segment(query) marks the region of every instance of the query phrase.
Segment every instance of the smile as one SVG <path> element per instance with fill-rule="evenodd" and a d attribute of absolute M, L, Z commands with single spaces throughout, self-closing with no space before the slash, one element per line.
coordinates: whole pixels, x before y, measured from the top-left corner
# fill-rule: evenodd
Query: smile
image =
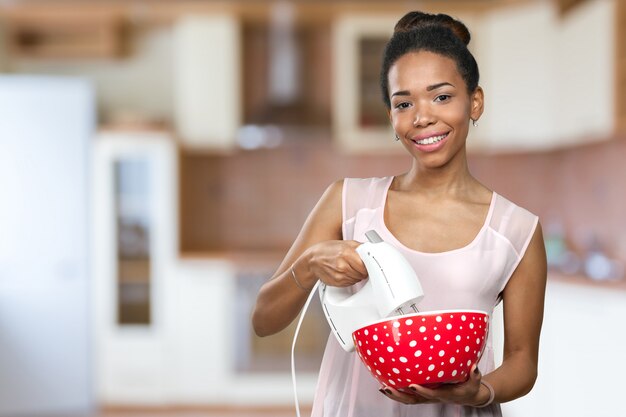
<path fill-rule="evenodd" d="M 419 145 L 426 145 L 433 144 L 439 142 L 445 138 L 447 137 L 448 133 L 445 134 L 431 137 L 412 141 Z"/>

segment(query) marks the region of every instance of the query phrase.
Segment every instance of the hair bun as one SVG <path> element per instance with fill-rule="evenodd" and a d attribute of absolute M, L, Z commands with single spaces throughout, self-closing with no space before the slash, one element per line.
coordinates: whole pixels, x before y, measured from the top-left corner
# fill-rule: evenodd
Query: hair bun
<path fill-rule="evenodd" d="M 417 11 L 411 11 L 404 16 L 395 24 L 394 32 L 407 32 L 416 29 L 431 27 L 444 27 L 449 29 L 466 45 L 468 45 L 471 39 L 470 32 L 464 24 L 448 15 L 444 14 L 430 14 Z"/>

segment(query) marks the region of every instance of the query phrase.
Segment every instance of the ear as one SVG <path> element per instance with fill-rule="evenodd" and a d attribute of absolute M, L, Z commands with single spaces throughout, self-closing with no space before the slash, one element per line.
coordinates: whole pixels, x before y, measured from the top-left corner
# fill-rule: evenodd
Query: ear
<path fill-rule="evenodd" d="M 391 109 L 388 108 L 387 111 L 388 118 L 391 124 L 393 125 L 393 122 L 391 113 Z"/>
<path fill-rule="evenodd" d="M 476 120 L 480 119 L 484 109 L 484 93 L 481 87 L 478 86 L 471 96 L 471 108 L 470 115 L 471 119 Z"/>

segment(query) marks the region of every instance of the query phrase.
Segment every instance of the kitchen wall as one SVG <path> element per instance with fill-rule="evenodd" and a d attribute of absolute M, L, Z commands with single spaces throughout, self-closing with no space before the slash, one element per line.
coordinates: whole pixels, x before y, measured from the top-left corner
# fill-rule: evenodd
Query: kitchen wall
<path fill-rule="evenodd" d="M 410 168 L 410 159 L 402 153 L 395 155 L 347 155 L 337 152 L 329 141 L 319 140 L 306 143 L 292 142 L 278 149 L 241 152 L 228 157 L 182 154 L 181 187 L 181 250 L 187 252 L 204 252 L 218 250 L 286 249 L 295 237 L 307 215 L 328 184 L 342 177 L 378 176 L 398 174 Z M 546 152 L 504 153 L 474 153 L 469 156 L 471 171 L 488 186 L 539 215 L 545 227 L 559 221 L 565 229 L 571 244 L 583 253 L 594 237 L 604 244 L 609 253 L 626 261 L 626 219 L 623 215 L 626 205 L 623 189 L 626 169 L 621 157 L 626 153 L 626 140 L 618 138 L 598 142 L 597 138 L 590 138 L 589 144 L 563 148 Z"/>

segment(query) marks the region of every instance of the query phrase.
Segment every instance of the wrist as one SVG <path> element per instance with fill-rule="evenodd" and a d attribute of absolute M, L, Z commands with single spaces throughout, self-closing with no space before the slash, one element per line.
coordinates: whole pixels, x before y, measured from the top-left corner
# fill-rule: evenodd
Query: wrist
<path fill-rule="evenodd" d="M 477 393 L 475 401 L 473 406 L 477 408 L 487 407 L 494 401 L 495 397 L 495 392 L 493 388 L 490 383 L 481 379 L 479 389 Z"/>
<path fill-rule="evenodd" d="M 291 278 L 295 281 L 298 287 L 307 292 L 311 290 L 315 284 L 315 280 L 310 272 L 309 261 L 310 257 L 308 253 L 305 253 L 295 261 L 292 265 L 290 269 Z"/>

